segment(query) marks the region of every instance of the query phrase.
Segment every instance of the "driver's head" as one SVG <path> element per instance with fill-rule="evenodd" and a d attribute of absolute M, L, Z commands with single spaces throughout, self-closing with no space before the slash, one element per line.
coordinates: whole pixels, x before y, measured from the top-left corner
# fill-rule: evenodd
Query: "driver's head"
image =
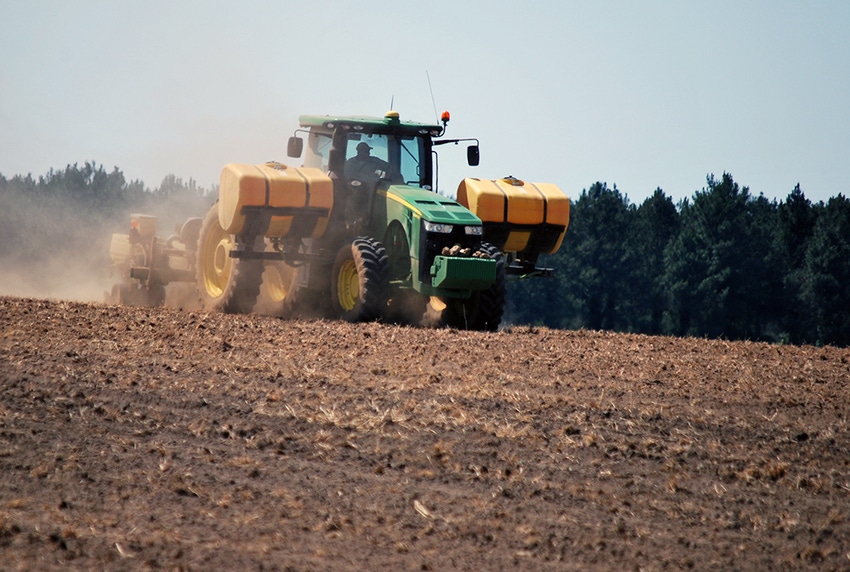
<path fill-rule="evenodd" d="M 356 146 L 357 156 L 369 156 L 372 148 L 365 142 L 361 142 Z"/>

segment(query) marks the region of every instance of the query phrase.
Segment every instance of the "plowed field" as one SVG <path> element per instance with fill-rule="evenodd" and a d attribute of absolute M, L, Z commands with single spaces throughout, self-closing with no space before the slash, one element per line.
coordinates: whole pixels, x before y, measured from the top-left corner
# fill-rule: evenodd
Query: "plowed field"
<path fill-rule="evenodd" d="M 514 327 L 487 333 L 212 314 L 165 309 L 135 309 L 95 304 L 0 298 L 0 559 L 1 569 L 208 570 L 503 570 L 850 569 L 850 349 L 782 346 Z"/>

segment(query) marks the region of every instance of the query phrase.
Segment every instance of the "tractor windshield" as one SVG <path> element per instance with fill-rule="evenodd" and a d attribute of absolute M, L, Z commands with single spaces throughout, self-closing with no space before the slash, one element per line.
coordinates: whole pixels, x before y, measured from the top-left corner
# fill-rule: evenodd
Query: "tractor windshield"
<path fill-rule="evenodd" d="M 375 176 L 395 182 L 418 186 L 428 185 L 429 181 L 423 179 L 427 176 L 424 168 L 425 146 L 422 137 L 417 136 L 358 133 L 349 135 L 347 142 L 345 176 L 349 179 L 368 179 Z"/>

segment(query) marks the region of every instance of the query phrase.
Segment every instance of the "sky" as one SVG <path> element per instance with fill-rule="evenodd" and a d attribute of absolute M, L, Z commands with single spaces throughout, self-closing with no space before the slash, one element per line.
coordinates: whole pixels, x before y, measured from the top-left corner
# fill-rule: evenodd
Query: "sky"
<path fill-rule="evenodd" d="M 286 143 L 302 114 L 382 116 L 392 106 L 405 119 L 430 122 L 445 108 L 453 114 L 446 136 L 479 138 L 482 164 L 468 168 L 463 147 L 440 147 L 440 190 L 452 195 L 463 177 L 497 178 L 510 175 L 530 181 L 555 183 L 574 199 L 595 182 L 607 182 L 638 205 L 658 187 L 677 202 L 704 188 L 707 175 L 729 173 L 753 194 L 784 200 L 797 183 L 812 202 L 844 194 L 850 171 L 850 2 L 789 0 L 641 1 L 326 1 L 0 0 L 0 175 L 42 175 L 70 164 L 92 161 L 156 188 L 169 173 L 211 188 L 225 163 L 287 162 Z"/>

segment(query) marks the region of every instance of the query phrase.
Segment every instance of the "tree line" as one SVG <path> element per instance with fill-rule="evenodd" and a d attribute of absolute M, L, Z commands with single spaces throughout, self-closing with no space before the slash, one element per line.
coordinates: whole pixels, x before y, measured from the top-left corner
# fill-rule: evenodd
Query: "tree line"
<path fill-rule="evenodd" d="M 676 204 L 659 188 L 638 207 L 614 187 L 598 181 L 571 202 L 570 225 L 560 251 L 539 261 L 555 270 L 555 278 L 517 281 L 508 287 L 506 323 L 542 325 L 555 328 L 608 330 L 652 334 L 774 341 L 784 343 L 850 345 L 850 201 L 842 195 L 813 204 L 797 185 L 782 202 L 753 195 L 725 172 L 719 179 L 708 175 L 706 187 Z M 160 216 L 160 234 L 165 234 L 191 216 L 203 216 L 215 199 L 215 192 L 170 175 L 152 190 L 138 180 L 128 181 L 117 167 L 107 172 L 102 165 L 88 162 L 38 176 L 0 176 L 0 260 L 5 266 L 31 265 L 54 260 L 107 266 L 111 232 L 126 232 L 130 213 L 139 212 Z"/>
<path fill-rule="evenodd" d="M 515 323 L 528 323 L 568 329 L 587 328 L 653 334 L 796 343 L 850 345 L 850 201 L 842 195 L 812 204 L 797 185 L 783 202 L 755 196 L 725 173 L 719 178 L 708 176 L 706 187 L 677 204 L 660 189 L 636 207 L 617 188 L 598 181 L 571 203 L 570 225 L 560 251 L 541 261 L 557 271 L 554 280 L 523 280 L 509 288 L 507 318 Z"/>

